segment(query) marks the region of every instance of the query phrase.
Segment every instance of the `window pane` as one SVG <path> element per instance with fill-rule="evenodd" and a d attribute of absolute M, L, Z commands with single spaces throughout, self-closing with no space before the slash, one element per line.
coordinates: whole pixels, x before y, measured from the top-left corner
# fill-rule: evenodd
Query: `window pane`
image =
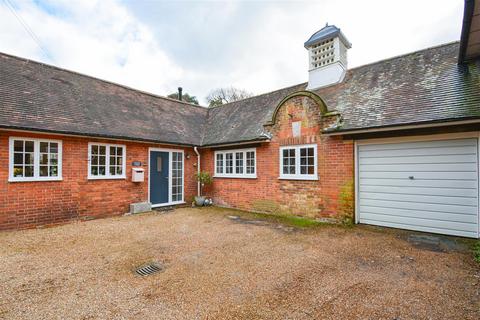
<path fill-rule="evenodd" d="M 308 169 L 308 174 L 313 175 L 314 173 L 314 166 L 309 166 Z"/>
<path fill-rule="evenodd" d="M 16 177 L 23 177 L 23 166 L 15 166 L 13 172 L 13 176 Z"/>
<path fill-rule="evenodd" d="M 40 154 L 40 164 L 43 165 L 47 165 L 48 163 L 48 154 L 44 153 Z"/>
<path fill-rule="evenodd" d="M 216 172 L 219 173 L 223 173 L 223 154 L 217 154 L 216 157 Z"/>
<path fill-rule="evenodd" d="M 98 157 L 99 156 L 92 156 L 92 159 L 91 164 L 94 165 L 98 165 L 99 162 Z"/>
<path fill-rule="evenodd" d="M 50 143 L 50 153 L 58 153 L 58 143 L 52 143 L 54 142 Z"/>
<path fill-rule="evenodd" d="M 116 157 L 114 156 L 110 156 L 110 165 L 116 165 Z"/>
<path fill-rule="evenodd" d="M 247 152 L 246 156 L 247 158 L 246 169 L 246 173 L 249 174 L 254 174 L 255 172 L 255 153 L 253 152 Z"/>
<path fill-rule="evenodd" d="M 235 155 L 236 158 L 235 163 L 235 172 L 238 174 L 243 174 L 243 153 L 241 152 L 237 152 Z"/>
<path fill-rule="evenodd" d="M 14 164 L 23 164 L 23 154 L 21 153 L 14 153 Z"/>
<path fill-rule="evenodd" d="M 230 173 L 230 174 L 233 173 L 233 153 L 227 153 L 225 154 L 226 164 L 226 170 L 225 170 L 227 174 Z"/>
<path fill-rule="evenodd" d="M 123 158 L 121 157 L 117 157 L 117 161 L 116 164 L 122 166 L 123 164 Z"/>
<path fill-rule="evenodd" d="M 104 156 L 99 156 L 99 164 L 104 166 L 106 162 L 106 157 Z"/>
<path fill-rule="evenodd" d="M 109 148 L 110 150 L 110 155 L 113 156 L 111 155 L 116 155 L 116 147 L 111 147 Z"/>
<path fill-rule="evenodd" d="M 106 172 L 105 166 L 101 167 L 98 167 L 98 174 L 102 176 L 104 176 Z"/>
<path fill-rule="evenodd" d="M 305 166 L 301 166 L 300 171 L 301 174 L 307 174 L 307 167 Z"/>
<path fill-rule="evenodd" d="M 34 171 L 33 166 L 25 166 L 24 174 L 26 174 L 23 176 L 28 177 L 33 177 L 34 175 Z"/>
<path fill-rule="evenodd" d="M 42 153 L 46 153 L 50 152 L 48 150 L 48 142 L 40 142 L 40 152 Z"/>
<path fill-rule="evenodd" d="M 24 142 L 20 140 L 15 140 L 14 143 L 14 151 L 17 152 L 23 152 L 24 150 Z"/>
<path fill-rule="evenodd" d="M 104 146 L 99 146 L 99 154 L 102 155 L 106 155 L 106 147 Z"/>
<path fill-rule="evenodd" d="M 58 176 L 58 166 L 50 166 L 50 176 L 54 177 Z"/>
<path fill-rule="evenodd" d="M 123 172 L 123 168 L 121 166 L 117 166 L 116 173 L 117 171 L 117 175 L 122 175 L 123 174 L 122 170 Z"/>
<path fill-rule="evenodd" d="M 33 166 L 34 160 L 34 154 L 32 153 L 25 153 L 25 164 L 32 164 Z"/>
<path fill-rule="evenodd" d="M 34 142 L 32 141 L 25 141 L 25 152 L 34 152 Z"/>
<path fill-rule="evenodd" d="M 92 151 L 90 152 L 93 154 L 98 155 L 98 146 L 96 145 L 92 145 L 91 148 Z"/>
<path fill-rule="evenodd" d="M 40 176 L 44 177 L 47 176 L 48 176 L 48 166 L 40 166 Z"/>
<path fill-rule="evenodd" d="M 50 154 L 50 165 L 57 165 L 58 163 L 58 154 Z"/>
<path fill-rule="evenodd" d="M 300 156 L 302 157 L 306 157 L 307 153 L 307 149 L 306 148 L 302 148 L 301 150 L 300 148 Z"/>
<path fill-rule="evenodd" d="M 91 175 L 96 176 L 98 175 L 98 167 L 96 166 L 92 166 L 91 169 Z"/>

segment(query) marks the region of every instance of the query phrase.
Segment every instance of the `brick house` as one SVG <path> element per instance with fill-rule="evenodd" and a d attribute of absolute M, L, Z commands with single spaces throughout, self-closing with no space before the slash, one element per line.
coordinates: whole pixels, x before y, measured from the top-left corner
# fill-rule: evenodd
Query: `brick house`
<path fill-rule="evenodd" d="M 199 191 L 194 175 L 199 169 L 211 172 L 215 182 L 205 190 L 217 205 L 275 214 L 289 214 L 340 219 L 354 216 L 355 222 L 479 238 L 479 166 L 478 155 L 480 127 L 479 1 L 466 1 L 464 24 L 460 41 L 422 50 L 352 69 L 347 69 L 347 52 L 351 45 L 340 29 L 330 25 L 313 34 L 305 44 L 309 58 L 309 82 L 212 108 L 205 108 L 151 94 L 55 67 L 0 53 L 0 229 L 14 229 L 56 224 L 76 220 L 126 214 L 131 204 L 148 202 L 154 207 L 188 204 Z"/>

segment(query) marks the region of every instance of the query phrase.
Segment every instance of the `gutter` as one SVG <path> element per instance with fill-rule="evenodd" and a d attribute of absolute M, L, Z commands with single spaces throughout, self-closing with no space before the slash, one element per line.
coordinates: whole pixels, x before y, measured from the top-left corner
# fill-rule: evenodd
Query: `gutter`
<path fill-rule="evenodd" d="M 201 170 L 200 165 L 200 152 L 199 154 L 198 149 L 196 145 L 194 148 L 194 152 L 196 153 L 197 157 L 197 174 L 200 174 Z M 200 181 L 198 181 L 197 184 L 197 196 L 199 197 L 202 195 L 200 194 L 201 186 Z"/>
<path fill-rule="evenodd" d="M 259 139 L 260 138 L 255 138 L 250 140 L 230 141 L 231 142 L 218 143 L 202 145 L 200 148 L 220 147 L 236 145 L 243 145 L 255 143 L 270 142 L 271 139 L 266 137 L 265 138 Z"/>
<path fill-rule="evenodd" d="M 356 129 L 337 131 L 323 131 L 322 134 L 333 136 L 345 135 L 366 133 L 377 132 L 395 131 L 411 129 L 430 128 L 449 126 L 454 125 L 473 124 L 480 123 L 480 119 L 472 119 L 474 120 L 451 121 L 447 121 L 443 120 L 443 122 L 437 123 L 416 124 L 408 125 L 398 125 L 368 128 L 366 129 Z"/>
<path fill-rule="evenodd" d="M 141 138 L 137 138 L 124 136 L 104 135 L 100 134 L 86 133 L 85 134 L 66 131 L 62 131 L 45 129 L 34 129 L 25 127 L 15 126 L 6 126 L 0 125 L 0 131 L 8 131 L 25 132 L 39 134 L 44 134 L 66 136 L 75 137 L 90 138 L 107 140 L 128 141 L 140 143 L 158 144 L 174 146 L 189 147 L 194 147 L 194 144 L 182 143 L 175 143 L 158 140 Z"/>
<path fill-rule="evenodd" d="M 465 0 L 464 14 L 461 34 L 460 45 L 458 59 L 459 64 L 465 63 L 465 56 L 468 44 L 468 40 L 470 32 L 472 19 L 473 16 L 475 0 Z"/>

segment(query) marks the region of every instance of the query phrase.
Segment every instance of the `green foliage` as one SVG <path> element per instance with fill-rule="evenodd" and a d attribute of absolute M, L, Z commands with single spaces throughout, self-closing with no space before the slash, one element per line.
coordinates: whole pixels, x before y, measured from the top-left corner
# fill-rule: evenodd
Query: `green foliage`
<path fill-rule="evenodd" d="M 478 241 L 474 244 L 473 248 L 474 260 L 478 263 L 480 263 L 480 241 Z"/>
<path fill-rule="evenodd" d="M 353 180 L 348 180 L 342 187 L 340 191 L 339 198 L 339 209 L 341 217 L 342 223 L 348 226 L 353 225 L 354 203 L 354 185 Z"/>
<path fill-rule="evenodd" d="M 207 185 L 212 183 L 213 181 L 213 179 L 209 173 L 210 172 L 204 171 L 199 172 L 195 173 L 195 177 L 197 181 L 201 183 L 203 185 Z"/>
<path fill-rule="evenodd" d="M 209 172 L 205 171 L 203 171 L 195 173 L 195 177 L 198 182 L 200 182 L 202 191 L 201 194 L 203 194 L 203 188 L 204 186 L 212 183 L 213 181 L 213 179 Z"/>
<path fill-rule="evenodd" d="M 253 96 L 253 94 L 245 90 L 232 87 L 226 88 L 218 88 L 211 91 L 206 98 L 209 105 L 209 107 L 213 107 L 240 100 Z"/>
<path fill-rule="evenodd" d="M 188 93 L 184 93 L 183 95 L 182 93 L 182 100 L 189 103 L 197 105 L 199 105 L 198 98 L 197 100 L 196 96 L 190 95 Z M 169 98 L 179 100 L 178 97 L 178 93 L 173 93 L 166 96 Z"/>

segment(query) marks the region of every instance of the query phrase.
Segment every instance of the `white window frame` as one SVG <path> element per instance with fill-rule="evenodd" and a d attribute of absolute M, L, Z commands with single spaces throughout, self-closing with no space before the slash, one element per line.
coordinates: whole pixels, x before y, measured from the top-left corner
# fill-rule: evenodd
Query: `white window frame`
<path fill-rule="evenodd" d="M 318 180 L 318 167 L 317 163 L 318 158 L 317 151 L 317 144 L 309 144 L 305 145 L 295 145 L 283 146 L 279 148 L 279 179 L 290 180 Z M 300 174 L 300 162 L 301 164 L 300 157 L 300 149 L 304 148 L 314 148 L 314 174 Z M 287 149 L 295 149 L 295 174 L 283 174 L 283 150 Z"/>
<path fill-rule="evenodd" d="M 214 154 L 214 178 L 247 178 L 252 179 L 257 178 L 257 159 L 256 148 L 249 148 L 245 149 L 238 149 L 215 151 Z M 247 174 L 247 152 L 254 152 L 255 162 L 254 169 L 255 173 L 251 174 Z M 243 153 L 243 173 L 239 174 L 236 173 L 236 153 Z M 232 153 L 233 157 L 232 161 L 233 161 L 232 173 L 226 173 L 226 153 Z M 223 154 L 223 173 L 217 173 L 217 154 Z"/>
<path fill-rule="evenodd" d="M 8 182 L 18 182 L 41 181 L 59 181 L 63 180 L 62 175 L 62 140 L 44 139 L 39 138 L 19 137 L 9 137 L 9 175 Z M 14 140 L 27 141 L 34 141 L 34 177 L 14 177 L 13 170 L 14 172 Z M 44 177 L 40 176 L 40 142 L 52 142 L 58 144 L 58 176 L 54 177 Z"/>
<path fill-rule="evenodd" d="M 150 176 L 151 170 L 150 166 L 151 160 L 151 155 L 152 151 L 167 152 L 169 153 L 169 169 L 168 178 L 169 176 L 168 183 L 168 202 L 159 204 L 152 204 L 152 208 L 167 206 L 176 205 L 185 203 L 185 157 L 183 149 L 174 149 L 156 148 L 150 147 L 148 154 L 148 201 L 151 202 L 150 196 L 151 192 L 151 181 Z M 172 201 L 172 164 L 173 158 L 172 153 L 174 152 L 181 153 L 182 163 L 182 199 L 179 201 Z"/>
<path fill-rule="evenodd" d="M 126 179 L 126 145 L 118 144 L 103 143 L 95 142 L 88 142 L 88 180 L 92 180 L 115 179 Z M 106 170 L 105 175 L 101 175 L 96 176 L 91 174 L 91 154 L 92 146 L 106 146 L 106 157 L 105 162 Z M 109 170 L 110 164 L 110 147 L 122 147 L 123 152 L 122 157 L 123 157 L 122 166 L 122 175 L 111 175 Z"/>

